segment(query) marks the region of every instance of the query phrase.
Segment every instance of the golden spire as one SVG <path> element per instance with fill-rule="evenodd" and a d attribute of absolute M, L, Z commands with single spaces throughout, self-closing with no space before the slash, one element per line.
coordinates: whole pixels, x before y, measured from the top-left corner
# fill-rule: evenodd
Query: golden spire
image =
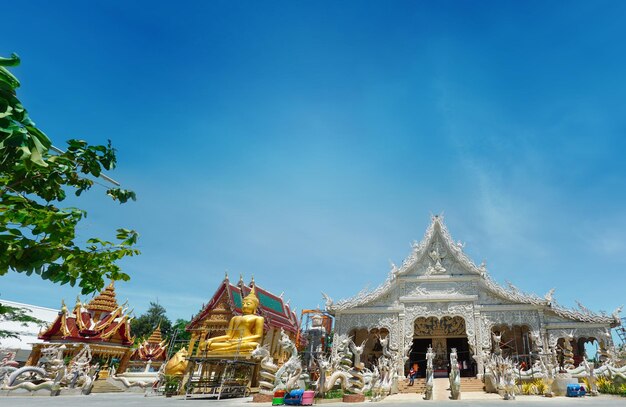
<path fill-rule="evenodd" d="M 114 284 L 112 281 L 110 284 L 88 303 L 86 308 L 91 311 L 95 311 L 112 312 L 119 307 L 116 300 Z"/>
<path fill-rule="evenodd" d="M 157 343 L 157 344 L 162 342 L 162 337 L 160 327 L 160 321 L 158 325 L 147 340 L 148 343 Z"/>

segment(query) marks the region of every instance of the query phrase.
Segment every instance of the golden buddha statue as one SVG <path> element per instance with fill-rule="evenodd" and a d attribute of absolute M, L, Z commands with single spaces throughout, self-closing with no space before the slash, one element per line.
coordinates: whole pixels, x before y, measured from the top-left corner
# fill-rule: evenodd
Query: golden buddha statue
<path fill-rule="evenodd" d="M 255 292 L 254 285 L 249 295 L 243 298 L 242 303 L 242 311 L 243 315 L 232 317 L 225 335 L 210 338 L 200 344 L 199 351 L 204 352 L 208 355 L 240 353 L 238 354 L 249 354 L 260 344 L 263 337 L 264 318 L 255 314 L 259 304 L 259 300 Z"/>

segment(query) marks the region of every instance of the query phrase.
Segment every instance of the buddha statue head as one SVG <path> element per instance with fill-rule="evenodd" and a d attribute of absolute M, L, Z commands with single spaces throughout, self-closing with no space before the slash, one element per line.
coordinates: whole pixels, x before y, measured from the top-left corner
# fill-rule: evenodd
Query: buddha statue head
<path fill-rule="evenodd" d="M 247 296 L 243 298 L 242 303 L 242 311 L 244 315 L 254 314 L 259 306 L 259 300 L 256 294 L 256 289 L 253 284 L 251 291 Z"/>

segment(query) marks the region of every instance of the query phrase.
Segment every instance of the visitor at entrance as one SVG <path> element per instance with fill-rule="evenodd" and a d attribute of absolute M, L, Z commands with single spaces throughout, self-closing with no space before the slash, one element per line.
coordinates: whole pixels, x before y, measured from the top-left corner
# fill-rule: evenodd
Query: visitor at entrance
<path fill-rule="evenodd" d="M 416 371 L 414 367 L 411 367 L 409 373 L 409 386 L 413 386 L 414 385 L 414 381 L 416 373 Z"/>

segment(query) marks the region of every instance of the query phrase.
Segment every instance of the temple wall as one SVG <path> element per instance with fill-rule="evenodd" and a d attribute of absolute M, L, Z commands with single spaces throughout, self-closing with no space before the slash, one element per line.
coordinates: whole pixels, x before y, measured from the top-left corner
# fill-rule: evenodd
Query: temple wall
<path fill-rule="evenodd" d="M 335 322 L 335 330 L 337 334 L 347 334 L 353 329 L 364 329 L 371 330 L 375 328 L 386 328 L 390 334 L 390 343 L 396 343 L 401 333 L 400 328 L 400 312 L 390 312 L 388 313 L 360 313 L 342 314 L 338 316 Z"/>

